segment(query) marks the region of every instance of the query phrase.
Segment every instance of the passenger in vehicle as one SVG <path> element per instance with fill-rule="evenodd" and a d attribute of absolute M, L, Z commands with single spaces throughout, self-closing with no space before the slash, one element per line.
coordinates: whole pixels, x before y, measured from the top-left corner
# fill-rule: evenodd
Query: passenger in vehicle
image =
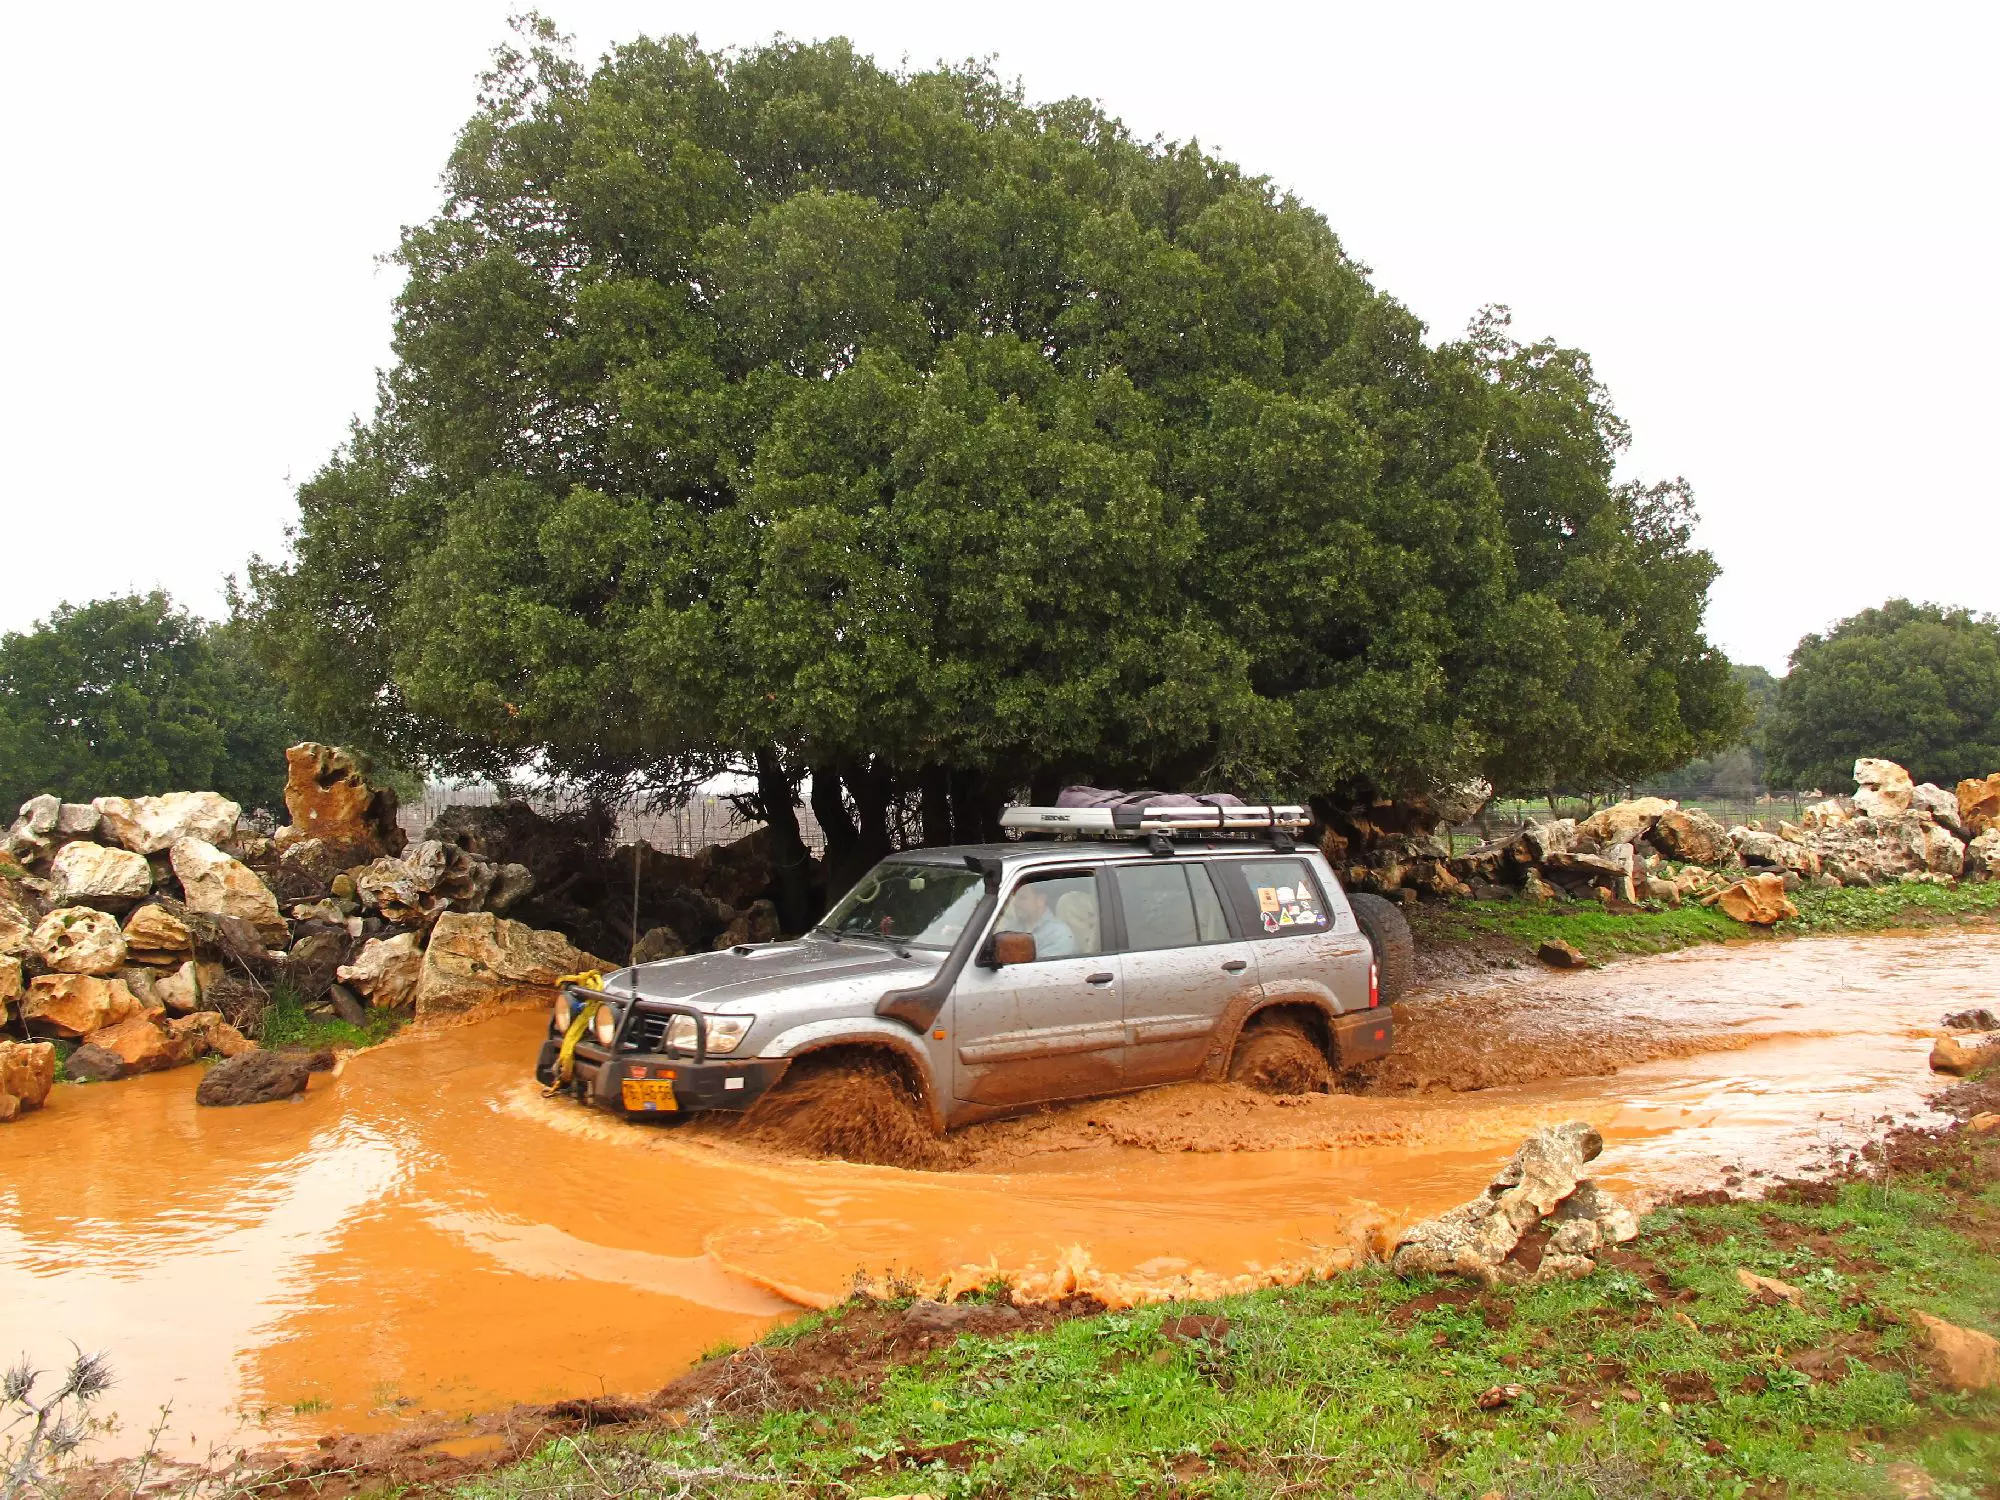
<path fill-rule="evenodd" d="M 1076 890 L 1067 892 L 1058 897 L 1055 906 L 1056 916 L 1073 934 L 1076 946 L 1072 951 L 1083 956 L 1102 952 L 1097 901 L 1093 892 Z"/>
<path fill-rule="evenodd" d="M 1040 882 L 1032 882 L 1020 887 L 1010 900 L 999 926 L 999 930 L 1029 933 L 1035 938 L 1037 959 L 1074 956 L 1080 952 L 1074 932 L 1050 910 L 1046 894 Z"/>

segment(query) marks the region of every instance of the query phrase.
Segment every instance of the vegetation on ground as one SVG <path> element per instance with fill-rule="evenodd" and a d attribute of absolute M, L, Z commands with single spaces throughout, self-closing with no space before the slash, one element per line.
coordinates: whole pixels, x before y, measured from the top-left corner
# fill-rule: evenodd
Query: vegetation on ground
<path fill-rule="evenodd" d="M 1216 1302 L 1101 1313 L 1024 1335 L 946 1338 L 929 1352 L 904 1339 L 902 1361 L 880 1371 L 856 1360 L 801 1402 L 787 1370 L 875 1344 L 897 1323 L 897 1307 L 854 1303 L 789 1328 L 725 1368 L 713 1399 L 647 1425 L 552 1442 L 530 1460 L 461 1488 L 466 1500 L 522 1500 L 641 1491 L 707 1495 L 1162 1496 L 1273 1497 L 1286 1494 L 1582 1500 L 1600 1497 L 1935 1495 L 1950 1500 L 2000 1493 L 2000 1393 L 1959 1394 L 1940 1386 L 1910 1323 L 1919 1309 L 1965 1327 L 2000 1328 L 2000 1195 L 1993 1138 L 1956 1135 L 1895 1160 L 1876 1179 L 1782 1193 L 1773 1200 L 1669 1208 L 1648 1216 L 1642 1236 L 1584 1281 L 1513 1290 L 1394 1276 L 1382 1268 Z M 1784 1282 L 1799 1298 L 1745 1288 L 1739 1271 Z"/>
<path fill-rule="evenodd" d="M 32 796 L 49 792 L 69 801 L 194 789 L 217 790 L 246 806 L 280 807 L 285 769 L 283 749 L 300 737 L 285 708 L 284 692 L 249 655 L 242 625 L 209 625 L 175 606 L 158 591 L 60 607 L 30 631 L 0 636 L 0 808 L 11 809 Z"/>
<path fill-rule="evenodd" d="M 370 1047 L 386 1039 L 400 1028 L 406 1018 L 392 1009 L 370 1009 L 366 1025 L 358 1026 L 322 1012 L 309 1011 L 295 990 L 282 984 L 274 986 L 254 1028 L 256 1040 L 266 1048 L 310 1049 Z"/>
<path fill-rule="evenodd" d="M 1667 951 L 1702 943 L 1769 940 L 1810 934 L 1855 933 L 1955 922 L 2000 921 L 2000 881 L 1971 884 L 1903 883 L 1874 887 L 1802 888 L 1790 896 L 1800 915 L 1768 929 L 1748 926 L 1692 902 L 1682 908 L 1611 913 L 1595 901 L 1556 900 L 1542 906 L 1523 901 L 1422 903 L 1410 915 L 1420 951 L 1445 949 L 1457 944 L 1502 939 L 1529 954 L 1546 939 L 1564 940 L 1593 960 Z"/>
<path fill-rule="evenodd" d="M 987 835 L 1006 797 L 1085 778 L 1127 787 L 1207 781 L 1249 793 L 1421 792 L 1475 773 L 1526 789 L 1635 779 L 1728 743 L 1742 726 L 1742 692 L 1700 626 L 1715 563 L 1693 543 L 1689 490 L 1613 479 L 1628 433 L 1582 351 L 1515 339 L 1497 310 L 1441 344 L 1366 275 L 1322 217 L 1271 182 L 1186 145 L 1142 141 L 1083 99 L 1033 106 L 984 66 L 889 72 L 838 41 L 704 52 L 691 38 L 637 39 L 586 66 L 541 22 L 498 61 L 447 165 L 443 210 L 404 234 L 392 367 L 376 413 L 302 490 L 291 553 L 254 565 L 244 605 L 270 660 L 318 731 L 401 760 L 483 775 L 531 764 L 552 774 L 672 790 L 725 763 L 748 770 L 782 844 L 806 775 L 839 885 L 911 814 L 932 844 Z"/>

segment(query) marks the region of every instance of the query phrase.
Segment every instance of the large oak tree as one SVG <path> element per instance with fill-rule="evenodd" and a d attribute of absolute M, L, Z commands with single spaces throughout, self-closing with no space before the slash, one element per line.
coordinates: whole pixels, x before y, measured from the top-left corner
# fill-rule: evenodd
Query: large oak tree
<path fill-rule="evenodd" d="M 1714 563 L 1690 544 L 1687 489 L 1612 482 L 1624 430 L 1581 353 L 1513 342 L 1500 315 L 1441 347 L 1348 256 L 1322 216 L 1262 180 L 1188 146 L 1141 142 L 1085 102 L 1030 106 L 981 67 L 892 74 L 836 42 L 705 53 L 690 39 L 637 40 L 586 70 L 539 21 L 497 63 L 449 161 L 444 209 L 403 236 L 395 353 L 377 413 L 303 490 L 291 556 L 255 567 L 250 608 L 269 654 L 318 723 L 397 757 L 473 773 L 521 765 L 669 788 L 728 764 L 756 773 L 764 811 L 790 839 L 794 796 L 807 777 L 836 857 L 851 864 L 887 848 L 896 809 L 917 806 L 927 838 L 981 837 L 1006 796 L 1079 777 L 1157 785 L 1207 780 L 1267 794 L 1397 795 L 1478 773 L 1522 789 L 1630 780 L 1716 746 L 1739 727 L 1740 697 L 1700 625 Z"/>

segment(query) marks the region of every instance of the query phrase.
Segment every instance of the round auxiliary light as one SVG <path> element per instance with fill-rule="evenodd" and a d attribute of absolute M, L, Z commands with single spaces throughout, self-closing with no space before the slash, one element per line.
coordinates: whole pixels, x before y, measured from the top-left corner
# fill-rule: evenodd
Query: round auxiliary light
<path fill-rule="evenodd" d="M 600 1045 L 610 1047 L 616 1040 L 619 1024 L 619 1018 L 612 1006 L 599 1003 L 592 1024 L 593 1034 Z"/>

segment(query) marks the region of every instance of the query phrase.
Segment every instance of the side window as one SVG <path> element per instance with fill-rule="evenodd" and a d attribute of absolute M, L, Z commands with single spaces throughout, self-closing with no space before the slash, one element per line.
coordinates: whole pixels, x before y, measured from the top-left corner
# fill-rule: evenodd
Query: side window
<path fill-rule="evenodd" d="M 1115 872 L 1125 920 L 1127 945 L 1131 952 L 1189 946 L 1225 940 L 1230 936 L 1215 885 L 1204 865 L 1187 860 L 1153 865 L 1119 867 Z"/>
<path fill-rule="evenodd" d="M 1007 902 L 994 930 L 1028 933 L 1036 939 L 1037 961 L 1102 953 L 1103 947 L 1095 871 L 1084 871 L 1030 880 L 1017 887 Z"/>
<path fill-rule="evenodd" d="M 1230 937 L 1226 918 L 1209 866 L 1198 864 L 1186 866 L 1192 888 L 1199 939 L 1203 943 L 1225 941 Z"/>
<path fill-rule="evenodd" d="M 1325 932 L 1331 928 L 1332 920 L 1323 893 L 1304 860 L 1293 858 L 1226 860 L 1218 872 L 1225 881 L 1236 883 L 1247 899 L 1247 909 L 1255 914 L 1259 936 L 1274 937 Z"/>

